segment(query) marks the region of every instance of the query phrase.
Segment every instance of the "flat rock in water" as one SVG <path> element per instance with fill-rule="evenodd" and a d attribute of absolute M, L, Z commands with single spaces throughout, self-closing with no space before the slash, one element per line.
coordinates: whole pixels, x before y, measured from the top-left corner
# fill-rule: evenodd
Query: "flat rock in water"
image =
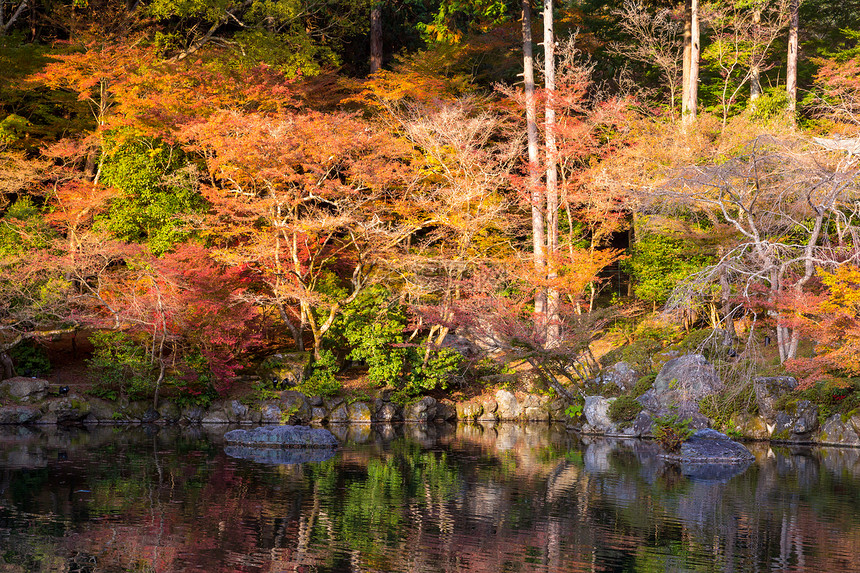
<path fill-rule="evenodd" d="M 303 448 L 337 448 L 339 443 L 332 433 L 325 429 L 300 426 L 280 425 L 282 426 L 263 426 L 249 430 L 238 429 L 227 432 L 224 436 L 226 441 L 235 444 L 260 447 Z"/>
<path fill-rule="evenodd" d="M 754 456 L 746 447 L 714 429 L 700 429 L 682 445 L 680 454 L 676 456 L 666 456 L 673 459 L 677 459 L 684 463 L 707 464 L 742 464 L 753 460 Z"/>
<path fill-rule="evenodd" d="M 256 447 L 235 445 L 225 446 L 225 453 L 230 457 L 249 460 L 254 462 L 272 465 L 288 465 L 312 462 L 323 462 L 333 457 L 336 453 L 334 448 L 288 448 Z"/>

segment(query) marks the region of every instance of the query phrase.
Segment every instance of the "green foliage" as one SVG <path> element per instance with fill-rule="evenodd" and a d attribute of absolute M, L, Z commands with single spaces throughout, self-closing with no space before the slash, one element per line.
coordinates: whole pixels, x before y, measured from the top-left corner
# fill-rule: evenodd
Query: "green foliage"
<path fill-rule="evenodd" d="M 123 193 L 112 201 L 104 222 L 108 230 L 120 239 L 132 242 L 147 242 L 153 253 L 162 254 L 187 237 L 188 233 L 181 226 L 179 218 L 182 214 L 190 213 L 202 209 L 203 202 L 186 170 L 182 169 L 186 162 L 184 155 L 178 150 L 159 142 L 140 139 L 116 143 L 108 150 L 103 167 L 103 182 L 119 189 Z"/>
<path fill-rule="evenodd" d="M 697 250 L 694 244 L 678 235 L 648 231 L 640 231 L 631 250 L 631 257 L 621 262 L 622 267 L 635 278 L 635 294 L 638 299 L 657 305 L 665 302 L 677 284 L 702 268 L 712 258 L 706 254 Z"/>
<path fill-rule="evenodd" d="M 753 117 L 760 120 L 768 120 L 784 116 L 788 101 L 787 91 L 781 86 L 767 87 L 761 96 L 755 103 L 755 108 L 753 113 Z"/>
<path fill-rule="evenodd" d="M 632 391 L 633 397 L 639 397 L 652 388 L 654 383 L 656 379 L 657 373 L 652 373 L 643 376 L 638 379 L 634 386 Z"/>
<path fill-rule="evenodd" d="M 125 332 L 117 331 L 98 331 L 89 336 L 94 348 L 92 356 L 88 361 L 94 375 L 93 394 L 111 400 L 115 400 L 123 396 L 133 399 L 148 398 L 153 392 L 153 380 L 151 363 L 148 358 L 146 348 L 142 341 L 134 338 Z"/>
<path fill-rule="evenodd" d="M 14 114 L 10 114 L 0 122 L 0 149 L 2 149 L 20 138 L 24 130 L 28 123 L 26 119 L 20 116 Z"/>
<path fill-rule="evenodd" d="M 756 414 L 758 409 L 754 388 L 751 380 L 747 379 L 741 382 L 732 382 L 719 394 L 704 397 L 699 402 L 699 411 L 713 421 L 715 427 L 727 433 L 735 428 L 735 417 L 740 414 Z"/>
<path fill-rule="evenodd" d="M 17 374 L 21 376 L 36 377 L 45 377 L 50 373 L 51 365 L 46 351 L 43 346 L 28 341 L 20 344 L 11 349 L 8 353 L 14 363 Z"/>
<path fill-rule="evenodd" d="M 860 378 L 840 379 L 835 378 L 818 382 L 810 387 L 785 394 L 776 400 L 774 404 L 775 409 L 795 413 L 799 401 L 806 400 L 818 406 L 820 422 L 837 413 L 846 416 L 860 408 Z"/>
<path fill-rule="evenodd" d="M 189 406 L 207 406 L 219 395 L 213 385 L 214 379 L 209 362 L 200 351 L 189 351 L 182 356 L 182 366 L 181 370 L 170 371 L 164 381 L 164 393 L 170 396 L 173 401 L 181 408 Z"/>
<path fill-rule="evenodd" d="M 321 353 L 321 358 L 313 363 L 310 376 L 295 388 L 295 389 L 309 396 L 318 396 L 329 397 L 338 394 L 342 388 L 341 383 L 336 379 L 335 375 L 338 371 L 338 364 L 335 355 L 329 350 L 324 349 Z"/>
<path fill-rule="evenodd" d="M 677 414 L 656 418 L 654 422 L 656 426 L 655 434 L 655 438 L 664 450 L 670 453 L 678 453 L 684 441 L 685 441 L 694 434 L 694 430 L 689 427 L 690 418 L 680 420 Z"/>
<path fill-rule="evenodd" d="M 569 418 L 573 419 L 577 419 L 582 415 L 584 408 L 584 403 L 574 403 L 569 406 L 565 409 L 565 413 Z"/>
<path fill-rule="evenodd" d="M 607 412 L 609 419 L 617 424 L 624 426 L 629 425 L 642 410 L 641 404 L 633 397 L 629 395 L 622 395 L 611 402 Z"/>
<path fill-rule="evenodd" d="M 459 372 L 463 362 L 462 356 L 454 350 L 432 346 L 426 343 L 422 345 L 407 343 L 404 331 L 406 327 L 406 312 L 400 305 L 389 304 L 389 292 L 381 287 L 368 289 L 346 308 L 333 328 L 331 338 L 341 337 L 351 349 L 348 355 L 350 359 L 362 361 L 368 366 L 368 379 L 379 385 L 403 389 L 410 395 L 417 395 L 423 392 L 447 388 L 449 380 Z"/>
<path fill-rule="evenodd" d="M 44 221 L 38 207 L 29 196 L 24 195 L 15 201 L 9 208 L 0 220 L 0 256 L 9 256 L 18 255 L 28 251 L 44 250 L 50 243 L 53 233 Z"/>
<path fill-rule="evenodd" d="M 247 405 L 251 405 L 268 401 L 278 400 L 280 396 L 280 392 L 271 388 L 271 384 L 262 379 L 252 384 L 252 393 L 247 401 Z"/>

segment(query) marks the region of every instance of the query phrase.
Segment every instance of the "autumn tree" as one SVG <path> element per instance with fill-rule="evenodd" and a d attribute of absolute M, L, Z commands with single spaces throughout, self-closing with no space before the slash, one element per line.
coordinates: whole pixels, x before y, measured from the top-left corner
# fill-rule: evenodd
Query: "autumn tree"
<path fill-rule="evenodd" d="M 682 123 L 687 124 L 695 121 L 698 107 L 698 93 L 700 58 L 701 53 L 700 42 L 700 13 L 699 0 L 686 0 L 685 7 L 684 40 L 682 86 Z"/>
<path fill-rule="evenodd" d="M 768 69 L 769 48 L 782 32 L 787 22 L 785 1 L 771 3 L 759 3 L 749 7 L 736 3 L 715 4 L 708 7 L 704 19 L 711 29 L 711 41 L 702 56 L 705 61 L 716 67 L 722 80 L 719 93 L 723 122 L 725 127 L 732 107 L 745 85 L 749 84 L 751 102 L 761 94 L 760 74 Z"/>
<path fill-rule="evenodd" d="M 676 113 L 676 99 L 681 88 L 684 56 L 682 23 L 675 18 L 672 10 L 665 7 L 652 12 L 640 1 L 626 0 L 622 7 L 613 11 L 613 15 L 619 18 L 619 29 L 631 38 L 625 42 L 616 42 L 611 45 L 611 51 L 631 60 L 654 66 L 658 69 L 668 91 L 672 113 Z"/>
<path fill-rule="evenodd" d="M 727 223 L 736 236 L 717 261 L 692 277 L 678 288 L 671 304 L 676 308 L 705 295 L 717 284 L 732 291 L 728 294 L 747 310 L 753 320 L 772 320 L 781 362 L 797 357 L 801 333 L 792 318 L 795 311 L 786 301 L 802 300 L 819 268 L 829 269 L 844 261 L 853 259 L 853 247 L 859 237 L 858 214 L 854 199 L 857 189 L 856 168 L 846 168 L 838 156 L 803 148 L 803 142 L 789 143 L 759 137 L 742 153 L 722 163 L 685 169 L 662 196 L 669 202 L 703 211 L 713 220 Z M 725 320 L 732 320 L 738 316 L 732 312 Z"/>
<path fill-rule="evenodd" d="M 804 295 L 802 299 L 793 301 L 795 310 L 794 325 L 807 337 L 816 342 L 816 353 L 813 357 L 795 358 L 787 362 L 787 368 L 804 376 L 801 386 L 808 386 L 824 377 L 857 376 L 860 372 L 860 305 L 860 268 L 853 262 L 836 265 L 831 271 L 818 267 L 816 279 L 821 283 L 820 292 L 811 292 Z"/>
<path fill-rule="evenodd" d="M 268 287 L 257 299 L 275 309 L 302 349 L 306 329 L 312 336 L 315 357 L 320 358 L 324 336 L 340 312 L 369 284 L 384 253 L 399 241 L 398 223 L 384 206 L 400 187 L 398 146 L 389 138 L 349 115 L 307 112 L 272 116 L 224 112 L 184 131 L 189 150 L 199 154 L 206 163 L 212 182 L 203 190 L 215 210 L 202 234 L 217 247 L 218 258 L 226 263 L 252 264 Z"/>
<path fill-rule="evenodd" d="M 431 326 L 431 340 L 440 345 L 449 331 L 448 323 L 452 305 L 465 287 L 465 281 L 477 266 L 511 254 L 509 243 L 520 227 L 517 217 L 511 213 L 512 199 L 508 182 L 520 149 L 519 140 L 506 137 L 511 125 L 504 116 L 476 98 L 464 98 L 431 106 L 414 103 L 396 105 L 389 101 L 387 106 L 403 135 L 414 147 L 420 158 L 415 165 L 420 175 L 411 186 L 400 212 L 408 226 L 408 251 L 389 265 L 398 271 L 399 279 L 404 281 L 411 301 L 420 305 L 435 305 L 440 322 Z"/>
<path fill-rule="evenodd" d="M 4 0 L 0 2 L 0 36 L 7 35 L 14 25 L 19 22 L 28 9 L 32 10 L 30 3 L 34 0 L 20 0 L 17 2 L 11 2 Z"/>

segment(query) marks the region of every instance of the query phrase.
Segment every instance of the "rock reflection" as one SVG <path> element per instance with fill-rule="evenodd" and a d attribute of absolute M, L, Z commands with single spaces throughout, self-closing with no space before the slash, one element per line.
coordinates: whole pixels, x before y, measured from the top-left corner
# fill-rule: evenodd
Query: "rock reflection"
<path fill-rule="evenodd" d="M 550 425 L 470 425 L 399 424 L 331 427 L 345 442 L 332 458 L 308 464 L 262 465 L 258 461 L 227 456 L 221 435 L 229 428 L 210 426 L 183 429 L 93 428 L 86 430 L 0 429 L 0 537 L 4 545 L 4 571 L 72 570 L 72 559 L 93 558 L 92 571 L 439 571 L 852 571 L 860 542 L 860 450 L 752 447 L 757 459 L 751 467 L 704 480 L 686 468 L 661 461 L 653 441 L 581 438 Z"/>

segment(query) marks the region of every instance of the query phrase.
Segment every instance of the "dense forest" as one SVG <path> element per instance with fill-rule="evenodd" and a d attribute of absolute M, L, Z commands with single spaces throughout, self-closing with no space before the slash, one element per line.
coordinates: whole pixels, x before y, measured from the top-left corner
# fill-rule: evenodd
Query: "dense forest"
<path fill-rule="evenodd" d="M 94 347 L 88 363 L 101 396 L 171 397 L 192 402 L 227 394 L 247 367 L 278 351 L 308 351 L 314 362 L 305 390 L 319 395 L 339 390 L 341 370 L 359 369 L 369 382 L 413 396 L 527 363 L 554 389 L 593 376 L 599 360 L 624 359 L 648 372 L 652 356 L 672 343 L 708 349 L 710 358 L 730 369 L 742 392 L 751 372 L 794 373 L 807 388 L 823 382 L 845 389 L 860 372 L 860 204 L 857 190 L 860 112 L 860 5 L 852 1 L 816 0 L 611 1 L 599 0 L 342 0 L 0 0 L 0 354 L 5 378 L 44 366 L 42 343 L 60 335 L 82 332 Z"/>

